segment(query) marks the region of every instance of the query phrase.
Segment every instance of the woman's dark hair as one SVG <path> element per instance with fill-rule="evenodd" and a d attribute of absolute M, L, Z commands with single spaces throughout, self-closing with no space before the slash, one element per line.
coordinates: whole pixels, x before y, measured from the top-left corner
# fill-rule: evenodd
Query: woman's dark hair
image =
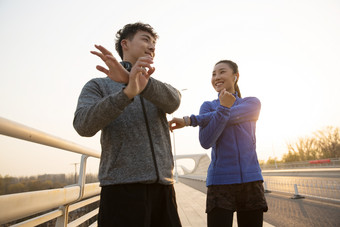
<path fill-rule="evenodd" d="M 123 39 L 127 39 L 132 40 L 135 34 L 139 31 L 144 31 L 150 33 L 153 38 L 157 39 L 158 37 L 157 33 L 155 32 L 154 31 L 152 27 L 148 24 L 140 23 L 142 22 L 138 22 L 133 24 L 128 24 L 126 25 L 116 33 L 116 37 L 115 48 L 122 60 L 123 58 L 123 52 L 121 44 L 121 42 Z"/>
<path fill-rule="evenodd" d="M 233 71 L 233 73 L 239 73 L 238 69 L 238 65 L 234 62 L 229 60 L 222 60 L 218 62 L 214 65 L 216 66 L 217 64 L 224 63 L 229 65 L 229 66 Z M 237 83 L 238 81 L 239 80 L 235 81 L 234 87 L 236 92 L 237 92 L 238 97 L 241 98 L 241 93 Z"/>

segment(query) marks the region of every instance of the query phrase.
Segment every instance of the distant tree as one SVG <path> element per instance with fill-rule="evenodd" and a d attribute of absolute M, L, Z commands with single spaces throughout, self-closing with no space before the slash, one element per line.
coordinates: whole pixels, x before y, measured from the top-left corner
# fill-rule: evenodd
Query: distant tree
<path fill-rule="evenodd" d="M 12 177 L 7 175 L 3 178 L 0 174 L 0 195 L 16 193 L 32 191 L 43 190 L 49 189 L 62 188 L 68 185 L 74 184 L 74 174 L 70 174 L 67 176 L 64 174 L 44 174 L 44 175 L 24 177 Z M 97 174 L 86 174 L 86 183 L 98 182 L 98 178 Z"/>
<path fill-rule="evenodd" d="M 316 142 L 319 149 L 320 154 L 320 158 L 339 158 L 340 156 L 340 129 L 329 126 L 322 130 L 317 131 L 317 132 L 313 134 L 316 136 Z"/>
<path fill-rule="evenodd" d="M 18 193 L 26 191 L 25 190 L 25 185 L 22 183 L 14 183 L 16 184 L 12 184 L 8 186 L 8 192 L 12 193 L 10 194 L 14 193 Z"/>
<path fill-rule="evenodd" d="M 317 150 L 318 152 L 318 150 L 316 146 L 316 142 L 315 138 L 312 138 L 306 137 L 304 138 L 299 138 L 297 143 L 295 143 L 295 150 L 293 146 L 288 147 L 292 150 L 292 152 L 298 153 L 298 159 L 300 159 L 296 161 L 302 161 L 316 159 L 318 158 Z"/>
<path fill-rule="evenodd" d="M 92 183 L 100 181 L 98 179 L 98 175 L 96 174 L 87 174 L 86 177 L 86 183 Z"/>
<path fill-rule="evenodd" d="M 42 189 L 53 189 L 54 188 L 54 184 L 53 184 L 52 180 L 46 180 L 42 182 Z"/>
<path fill-rule="evenodd" d="M 3 178 L 4 190 L 4 194 L 10 193 L 9 192 L 8 185 L 9 187 L 9 185 L 17 183 L 19 181 L 14 177 L 12 177 L 8 175 L 7 175 Z"/>
<path fill-rule="evenodd" d="M 293 143 L 287 143 L 288 153 L 283 155 L 282 159 L 284 162 L 288 162 L 303 161 L 319 159 L 332 158 L 340 158 L 340 129 L 329 126 L 322 130 L 313 133 L 314 136 L 310 137 L 299 138 L 297 142 Z"/>
<path fill-rule="evenodd" d="M 288 150 L 288 154 L 284 154 L 282 158 L 282 161 L 285 162 L 295 162 L 300 160 L 298 153 L 295 152 L 291 150 Z"/>
<path fill-rule="evenodd" d="M 276 160 L 278 159 L 276 158 L 269 157 L 266 163 L 267 164 L 271 165 L 275 164 Z"/>
<path fill-rule="evenodd" d="M 53 188 L 62 188 L 66 186 L 66 183 L 62 182 L 53 182 Z"/>
<path fill-rule="evenodd" d="M 2 175 L 0 175 L 0 195 L 5 194 L 5 187 L 4 189 L 5 186 L 4 181 Z"/>
<path fill-rule="evenodd" d="M 38 179 L 33 179 L 35 180 L 31 180 L 27 182 L 27 186 L 29 191 L 34 191 L 41 190 L 42 188 L 42 182 L 37 180 Z"/>

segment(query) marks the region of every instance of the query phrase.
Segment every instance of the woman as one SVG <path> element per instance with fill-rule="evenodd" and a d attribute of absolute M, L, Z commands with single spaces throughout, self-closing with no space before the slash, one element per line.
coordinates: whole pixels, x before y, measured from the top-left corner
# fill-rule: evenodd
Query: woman
<path fill-rule="evenodd" d="M 211 81 L 214 88 L 219 94 L 218 99 L 211 101 L 207 101 L 202 104 L 199 115 L 186 116 L 182 118 L 174 118 L 169 122 L 170 130 L 181 128 L 185 126 L 199 126 L 199 139 L 202 147 L 206 149 L 211 148 L 211 161 L 207 175 L 207 197 L 206 210 L 208 221 L 208 227 L 225 226 L 232 226 L 233 218 L 233 212 L 237 211 L 237 216 L 238 226 L 262 226 L 263 220 L 263 212 L 268 211 L 266 200 L 264 196 L 263 179 L 257 157 L 256 150 L 256 139 L 255 134 L 256 122 L 259 116 L 261 104 L 257 98 L 253 97 L 242 98 L 237 84 L 239 77 L 238 67 L 236 63 L 228 60 L 223 60 L 216 63 L 214 68 Z"/>

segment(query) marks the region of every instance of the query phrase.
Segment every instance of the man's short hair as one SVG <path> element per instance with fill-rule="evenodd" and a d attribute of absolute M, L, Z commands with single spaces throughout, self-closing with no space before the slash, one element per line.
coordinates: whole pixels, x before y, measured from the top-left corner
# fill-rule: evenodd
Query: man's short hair
<path fill-rule="evenodd" d="M 136 22 L 138 23 L 128 24 L 126 25 L 116 33 L 116 39 L 115 48 L 122 60 L 123 58 L 123 52 L 121 44 L 121 42 L 123 39 L 127 39 L 132 40 L 135 34 L 139 31 L 144 31 L 150 33 L 153 38 L 157 39 L 158 37 L 157 33 L 155 32 L 154 31 L 152 27 L 148 24 L 140 23 L 142 22 Z"/>

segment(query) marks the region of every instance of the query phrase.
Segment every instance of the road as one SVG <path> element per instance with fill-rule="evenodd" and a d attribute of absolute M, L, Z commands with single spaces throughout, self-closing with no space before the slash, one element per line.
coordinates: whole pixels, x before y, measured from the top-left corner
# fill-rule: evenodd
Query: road
<path fill-rule="evenodd" d="M 313 226 L 320 226 L 331 227 L 340 226 L 340 204 L 338 204 L 327 202 L 323 202 L 313 199 L 291 199 L 291 196 L 275 193 L 266 193 L 266 197 L 269 210 L 264 215 L 264 220 L 269 223 L 275 226 L 280 227 L 292 226 L 296 227 Z"/>
<path fill-rule="evenodd" d="M 311 226 L 340 227 L 340 204 L 338 203 L 307 198 L 303 199 L 291 199 L 292 195 L 283 193 L 270 192 L 272 193 L 266 193 L 266 197 L 269 209 L 264 215 L 264 221 L 277 227 L 284 227 L 291 226 L 298 227 Z M 204 193 L 206 193 L 205 181 L 201 181 L 183 178 L 179 178 L 180 182 L 188 185 Z"/>

